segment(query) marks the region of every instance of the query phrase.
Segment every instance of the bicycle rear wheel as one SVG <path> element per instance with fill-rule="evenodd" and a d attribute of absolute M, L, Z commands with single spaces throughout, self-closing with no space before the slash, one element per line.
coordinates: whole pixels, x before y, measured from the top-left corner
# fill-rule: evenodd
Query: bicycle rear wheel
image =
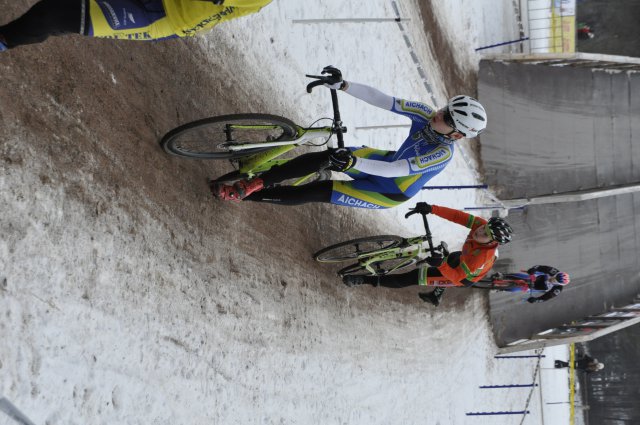
<path fill-rule="evenodd" d="M 323 262 L 338 262 L 356 259 L 361 255 L 370 253 L 376 251 L 396 247 L 405 239 L 401 237 L 393 235 L 382 235 L 350 240 L 327 247 L 315 253 L 313 257 L 316 261 Z"/>
<path fill-rule="evenodd" d="M 260 143 L 293 140 L 296 136 L 296 124 L 285 118 L 273 115 L 261 114 L 233 114 L 207 118 L 182 125 L 168 132 L 159 143 L 167 153 L 182 157 L 198 159 L 233 159 L 266 150 L 271 147 L 247 149 L 240 151 L 229 150 L 230 146 L 248 143 Z"/>
<path fill-rule="evenodd" d="M 418 261 L 415 257 L 410 259 L 406 258 L 401 258 L 385 260 L 373 263 L 371 265 L 375 272 L 373 275 L 380 276 L 386 275 L 393 271 L 393 272 L 400 271 L 412 266 Z M 342 277 L 346 275 L 371 275 L 371 272 L 358 263 L 346 267 L 338 271 L 338 275 Z"/>

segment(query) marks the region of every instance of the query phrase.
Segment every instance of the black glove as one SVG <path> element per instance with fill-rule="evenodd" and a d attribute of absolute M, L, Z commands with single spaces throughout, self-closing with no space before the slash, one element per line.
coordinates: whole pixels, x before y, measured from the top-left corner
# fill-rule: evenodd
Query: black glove
<path fill-rule="evenodd" d="M 435 255 L 434 256 L 425 258 L 424 260 L 428 265 L 433 267 L 437 267 L 441 266 L 444 260 L 443 256 Z"/>
<path fill-rule="evenodd" d="M 323 85 L 331 89 L 340 90 L 344 89 L 345 83 L 347 83 L 343 80 L 341 71 L 333 66 L 328 66 L 322 69 L 322 74 L 330 74 L 324 77 L 326 82 Z"/>
<path fill-rule="evenodd" d="M 432 211 L 432 206 L 429 204 L 425 202 L 418 202 L 414 208 L 411 210 L 417 212 L 421 214 L 430 214 Z"/>
<path fill-rule="evenodd" d="M 504 277 L 503 273 L 498 272 L 493 274 L 490 277 L 491 280 L 502 280 Z"/>
<path fill-rule="evenodd" d="M 356 158 L 350 150 L 345 148 L 341 148 L 333 150 L 330 154 L 328 158 L 330 163 L 333 170 L 343 172 L 348 170 L 355 166 L 356 162 Z"/>
<path fill-rule="evenodd" d="M 527 300 L 528 303 L 536 303 L 540 302 L 537 298 L 533 297 L 529 297 Z"/>

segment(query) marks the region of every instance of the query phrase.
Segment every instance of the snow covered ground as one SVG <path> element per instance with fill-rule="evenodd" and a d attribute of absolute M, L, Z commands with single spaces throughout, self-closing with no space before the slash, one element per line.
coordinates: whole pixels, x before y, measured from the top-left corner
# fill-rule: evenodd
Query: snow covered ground
<path fill-rule="evenodd" d="M 479 389 L 482 385 L 531 384 L 537 359 L 493 359 L 496 349 L 487 319 L 485 294 L 474 293 L 457 309 L 430 309 L 418 304 L 367 302 L 374 290 L 318 292 L 317 287 L 326 284 L 319 275 L 305 275 L 304 263 L 283 271 L 241 250 L 225 266 L 231 240 L 197 237 L 201 230 L 174 217 L 159 217 L 152 206 L 143 206 L 135 216 L 120 204 L 100 203 L 92 210 L 54 185 L 42 185 L 37 154 L 22 146 L 28 161 L 20 168 L 6 168 L 0 177 L 0 204 L 4 205 L 0 225 L 4 236 L 0 242 L 0 310 L 4 316 L 0 324 L 0 393 L 37 424 L 359 424 L 521 424 L 522 416 L 466 416 L 466 412 L 528 411 L 524 424 L 568 424 L 568 404 L 554 404 L 568 401 L 567 371 L 552 370 L 553 359 L 567 357 L 566 347 L 548 349 L 540 365 L 541 387 L 536 387 L 527 406 L 530 389 Z M 308 2 L 277 0 L 258 15 L 228 23 L 200 40 L 202 50 L 225 44 L 238 56 L 224 59 L 235 74 L 233 84 L 243 85 L 248 93 L 271 98 L 276 106 L 270 113 L 288 116 L 304 124 L 331 113 L 327 90 L 305 94 L 305 75 L 331 63 L 342 69 L 346 79 L 362 82 L 407 99 L 446 101 L 441 74 L 423 30 L 416 0 L 399 3 L 405 33 L 395 22 L 363 23 L 293 23 L 305 19 L 395 18 L 392 1 L 370 0 Z M 450 26 L 449 36 L 457 42 L 456 56 L 470 69 L 478 65 L 474 48 L 518 37 L 512 1 L 437 0 L 432 2 L 436 15 Z M 402 118 L 341 95 L 343 120 L 349 128 L 404 124 Z M 463 151 L 431 185 L 478 184 L 474 152 L 462 142 Z M 393 148 L 405 138 L 406 129 L 350 130 L 346 144 Z M 473 191 L 425 191 L 424 200 L 459 208 L 481 204 L 483 193 Z M 421 232 L 420 225 L 401 220 L 406 209 L 361 214 L 382 228 Z M 435 239 L 446 239 L 454 249 L 466 235 L 465 230 L 433 218 Z M 407 35 L 433 89 L 427 92 L 402 35 Z M 135 195 L 123 189 L 117 196 L 134 204 Z M 92 185 L 92 175 L 80 176 L 81 184 Z M 19 137 L 4 142 L 21 146 Z M 14 423 L 0 414 L 0 424 Z"/>

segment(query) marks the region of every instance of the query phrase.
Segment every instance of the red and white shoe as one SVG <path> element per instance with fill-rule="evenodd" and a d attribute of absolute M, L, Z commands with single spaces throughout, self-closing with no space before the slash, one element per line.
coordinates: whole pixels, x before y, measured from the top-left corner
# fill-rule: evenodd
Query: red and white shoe
<path fill-rule="evenodd" d="M 228 185 L 223 183 L 216 183 L 214 180 L 209 183 L 211 191 L 214 197 L 221 200 L 232 201 L 240 201 L 253 193 L 262 190 L 264 187 L 264 183 L 262 179 L 258 178 L 255 178 L 250 180 L 239 180 L 232 185 Z"/>

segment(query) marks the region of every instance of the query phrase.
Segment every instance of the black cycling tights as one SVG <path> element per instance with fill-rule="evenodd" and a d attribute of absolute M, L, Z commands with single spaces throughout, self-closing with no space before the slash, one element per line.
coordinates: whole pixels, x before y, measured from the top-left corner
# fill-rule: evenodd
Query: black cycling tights
<path fill-rule="evenodd" d="M 409 272 L 401 274 L 396 274 L 381 276 L 365 276 L 364 278 L 366 283 L 377 285 L 389 288 L 405 288 L 405 287 L 418 285 L 419 275 L 419 269 L 416 269 Z"/>
<path fill-rule="evenodd" d="M 409 272 L 400 274 L 393 274 L 381 276 L 364 276 L 365 282 L 371 284 L 389 288 L 394 288 L 398 289 L 418 285 L 419 283 L 419 269 L 415 269 Z M 441 272 L 435 267 L 428 267 L 427 274 L 430 277 L 442 277 Z"/>
<path fill-rule="evenodd" d="M 330 203 L 333 187 L 333 181 L 320 181 L 298 186 L 282 186 L 264 189 L 249 196 L 243 200 L 248 201 L 267 202 L 285 205 L 298 205 L 313 202 Z M 285 180 L 306 176 L 328 166 L 329 151 L 325 151 L 310 153 L 295 158 L 280 166 L 274 167 L 260 176 L 264 181 L 265 186 L 270 186 Z"/>
<path fill-rule="evenodd" d="M 42 42 L 52 35 L 75 34 L 80 33 L 81 24 L 87 18 L 82 16 L 83 10 L 82 5 L 87 0 L 41 0 L 19 18 L 5 25 L 0 27 L 0 34 L 5 40 L 9 48 L 17 46 Z"/>
<path fill-rule="evenodd" d="M 329 166 L 329 149 L 324 151 L 308 153 L 294 158 L 280 166 L 275 166 L 260 176 L 264 181 L 266 187 L 282 181 L 289 179 L 301 177 L 311 174 Z"/>
<path fill-rule="evenodd" d="M 244 201 L 268 202 L 283 205 L 299 205 L 307 203 L 331 203 L 331 198 L 333 185 L 333 181 L 321 181 L 299 186 L 282 186 L 264 189 L 245 198 Z"/>

